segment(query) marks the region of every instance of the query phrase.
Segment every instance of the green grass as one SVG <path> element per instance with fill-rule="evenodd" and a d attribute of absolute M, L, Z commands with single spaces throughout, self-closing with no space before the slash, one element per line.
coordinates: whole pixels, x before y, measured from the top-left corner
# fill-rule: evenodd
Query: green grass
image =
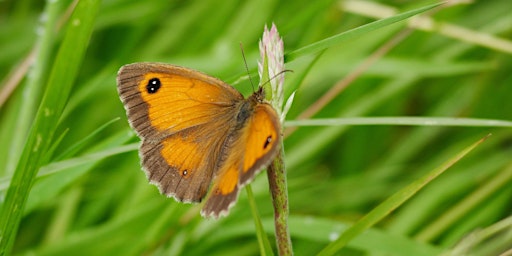
<path fill-rule="evenodd" d="M 180 204 L 159 194 L 155 186 L 149 185 L 139 165 L 136 137 L 129 127 L 116 90 L 115 77 L 120 65 L 139 61 L 159 61 L 195 68 L 231 83 L 245 95 L 252 93 L 239 47 L 243 44 L 251 74 L 256 75 L 259 41 L 265 24 L 275 23 L 284 39 L 287 67 L 285 90 L 287 96 L 296 91 L 285 127 L 299 129 L 286 133 L 285 147 L 290 213 L 289 226 L 295 255 L 335 254 L 350 255 L 497 255 L 511 248 L 512 178 L 512 39 L 512 6 L 506 1 L 482 1 L 427 11 L 435 1 L 382 1 L 378 3 L 362 1 L 222 1 L 173 1 L 81 0 L 73 10 L 71 1 L 47 1 L 10 0 L 0 2 L 0 101 L 0 165 L 0 248 L 2 254 L 73 255 L 246 255 L 271 254 L 265 240 L 269 241 L 276 255 L 272 206 L 266 175 L 259 175 L 252 185 L 251 201 L 244 189 L 229 216 L 216 221 L 200 218 L 198 205 Z M 418 10 L 432 19 L 410 24 L 399 20 Z M 490 132 L 490 137 L 448 169 L 446 165 Z M 298 121 L 311 106 L 318 109 L 312 117 Z"/>

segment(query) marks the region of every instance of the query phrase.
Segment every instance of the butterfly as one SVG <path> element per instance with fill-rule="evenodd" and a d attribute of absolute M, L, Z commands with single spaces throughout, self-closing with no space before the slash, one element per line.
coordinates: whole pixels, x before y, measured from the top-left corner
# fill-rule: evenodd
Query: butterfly
<path fill-rule="evenodd" d="M 227 215 L 230 208 L 236 201 L 241 188 L 252 180 L 256 174 L 269 165 L 279 151 L 281 140 L 281 128 L 278 116 L 273 107 L 265 101 L 264 89 L 260 88 L 247 98 L 230 85 L 218 79 L 195 70 L 163 63 L 144 62 L 125 65 L 120 68 L 117 77 L 117 87 L 120 98 L 125 108 L 130 125 L 141 139 L 139 153 L 142 168 L 150 182 L 158 187 L 161 193 L 185 203 L 196 203 L 205 200 L 201 212 L 201 216 L 217 218 L 222 215 Z"/>

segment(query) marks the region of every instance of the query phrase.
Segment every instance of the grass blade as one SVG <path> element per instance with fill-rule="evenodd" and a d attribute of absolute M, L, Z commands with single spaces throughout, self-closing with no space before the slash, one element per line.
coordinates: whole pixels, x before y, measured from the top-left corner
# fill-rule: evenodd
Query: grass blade
<path fill-rule="evenodd" d="M 45 154 L 52 144 L 52 138 L 62 112 L 66 103 L 86 50 L 93 27 L 97 9 L 100 1 L 96 0 L 86 0 L 78 2 L 72 16 L 52 69 L 44 95 L 26 144 L 9 188 L 6 197 L 0 216 L 0 255 L 8 255 L 12 249 L 25 204 L 35 177 L 45 158 Z"/>
<path fill-rule="evenodd" d="M 394 125 L 415 126 L 458 126 L 460 127 L 464 126 L 473 127 L 512 127 L 512 122 L 504 120 L 481 119 L 473 118 L 427 117 L 408 117 L 402 116 L 400 117 L 361 117 L 339 118 L 310 119 L 308 120 L 294 120 L 286 121 L 285 125 L 286 127 L 301 126 L 335 126 L 358 125 Z"/>
<path fill-rule="evenodd" d="M 250 184 L 246 186 L 246 188 L 247 194 L 254 220 L 258 242 L 260 249 L 260 255 L 267 255 L 272 256 L 274 255 L 270 243 L 263 226 L 260 215 L 258 212 L 256 204 L 253 193 Z"/>
<path fill-rule="evenodd" d="M 391 17 L 379 20 L 373 22 L 330 37 L 309 45 L 286 54 L 285 55 L 285 61 L 289 62 L 301 56 L 312 54 L 328 48 L 332 46 L 340 43 L 349 39 L 362 35 L 366 34 L 372 31 L 386 26 L 403 20 L 413 16 L 424 12 L 441 5 L 443 3 L 435 3 L 437 4 L 430 5 L 393 16 Z"/>
<path fill-rule="evenodd" d="M 326 256 L 327 255 L 333 255 L 355 237 L 363 232 L 381 220 L 415 194 L 422 188 L 434 179 L 456 163 L 490 136 L 489 134 L 463 150 L 452 158 L 447 161 L 437 168 L 431 171 L 422 177 L 396 193 L 378 206 L 347 230 L 335 241 L 323 249 L 318 255 Z"/>

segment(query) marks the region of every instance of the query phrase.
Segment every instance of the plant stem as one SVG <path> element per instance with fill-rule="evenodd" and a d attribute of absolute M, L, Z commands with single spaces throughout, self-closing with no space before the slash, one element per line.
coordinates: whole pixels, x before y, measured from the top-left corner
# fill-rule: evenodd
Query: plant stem
<path fill-rule="evenodd" d="M 284 150 L 281 145 L 281 150 L 268 168 L 267 173 L 269 181 L 269 185 L 273 201 L 275 232 L 278 251 L 278 255 L 293 255 L 292 245 L 288 225 L 288 217 L 289 213 L 288 202 L 287 185 L 285 164 L 283 160 L 284 156 Z"/>

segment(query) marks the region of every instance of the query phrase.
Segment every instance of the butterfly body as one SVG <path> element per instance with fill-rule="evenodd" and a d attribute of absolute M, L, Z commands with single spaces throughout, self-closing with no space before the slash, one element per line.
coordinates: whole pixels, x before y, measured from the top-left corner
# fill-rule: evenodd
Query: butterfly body
<path fill-rule="evenodd" d="M 256 173 L 268 165 L 278 152 L 280 141 L 280 124 L 276 112 L 264 99 L 264 91 L 260 89 L 246 99 L 237 90 L 220 80 L 194 70 L 167 64 L 155 63 L 136 63 L 123 66 L 118 73 L 117 81 L 119 95 L 125 107 L 130 124 L 142 140 L 139 153 L 142 166 L 150 182 L 156 185 L 162 193 L 184 202 L 201 202 L 206 196 L 206 201 L 201 213 L 205 216 L 217 217 L 226 213 L 236 200 L 240 188 L 252 180 Z"/>

